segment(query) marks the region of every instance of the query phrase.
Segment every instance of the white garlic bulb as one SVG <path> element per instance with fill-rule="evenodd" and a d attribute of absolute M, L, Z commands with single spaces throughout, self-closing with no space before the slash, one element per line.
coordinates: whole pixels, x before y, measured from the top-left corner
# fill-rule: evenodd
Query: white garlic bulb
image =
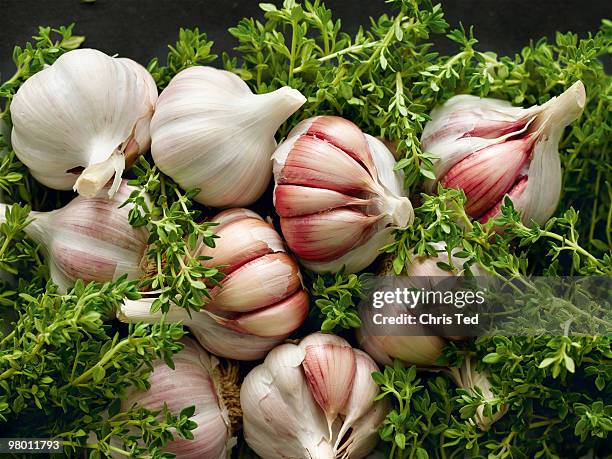
<path fill-rule="evenodd" d="M 186 189 L 197 188 L 202 191 L 193 199 L 203 204 L 216 207 L 246 206 L 259 198 L 268 186 L 271 176 L 270 157 L 276 146 L 274 136 L 280 125 L 306 101 L 299 91 L 286 87 L 264 94 L 253 94 L 245 82 L 233 73 L 209 67 L 195 66 L 182 71 L 175 76 L 160 95 L 151 124 L 152 148 L 153 159 L 158 168 Z"/>
<path fill-rule="evenodd" d="M 94 49 L 78 49 L 63 54 L 56 62 L 25 81 L 13 99 L 10 109 L 13 126 L 11 141 L 16 154 L 38 181 L 51 188 L 65 190 L 72 188 L 87 197 L 95 196 L 110 179 L 114 177 L 113 184 L 108 191 L 111 197 L 119 186 L 123 170 L 149 147 L 150 139 L 148 127 L 157 97 L 157 91 L 152 77 L 143 67 L 131 60 L 114 58 Z"/>
<path fill-rule="evenodd" d="M 466 211 L 469 215 L 483 222 L 498 215 L 504 195 L 508 194 L 517 210 L 521 212 L 523 222 L 527 224 L 532 220 L 541 225 L 551 217 L 556 209 L 560 195 L 562 178 L 558 147 L 564 128 L 581 115 L 586 99 L 584 85 L 579 80 L 562 94 L 541 105 L 525 109 L 511 106 L 508 102 L 494 99 L 483 99 L 469 95 L 461 95 L 453 97 L 440 107 L 433 110 L 421 138 L 423 150 L 439 158 L 434 163 L 436 180 L 428 183 L 429 192 L 433 190 L 438 182 L 447 188 L 463 189 L 467 198 Z"/>
<path fill-rule="evenodd" d="M 263 459 L 286 458 L 356 459 L 365 457 L 373 450 L 378 438 L 378 430 L 390 408 L 385 401 L 373 401 L 379 389 L 370 374 L 379 369 L 367 354 L 353 348 L 343 339 L 334 335 L 315 333 L 303 339 L 299 344 L 282 344 L 270 352 L 263 363 L 252 370 L 246 377 L 243 383 L 240 396 L 243 413 L 243 425 L 246 443 Z"/>
<path fill-rule="evenodd" d="M 169 368 L 163 360 L 153 361 L 153 371 L 148 380 L 151 387 L 146 391 L 132 391 L 123 403 L 123 409 L 128 409 L 134 404 L 153 410 L 160 410 L 165 403 L 171 412 L 176 413 L 190 406 L 195 406 L 195 412 L 191 419 L 198 424 L 192 432 L 194 439 L 182 439 L 177 436 L 163 449 L 182 459 L 218 459 L 229 458 L 236 439 L 232 437 L 231 426 L 227 405 L 229 401 L 225 395 L 231 392 L 222 386 L 218 372 L 218 362 L 216 358 L 207 354 L 198 344 L 185 337 L 182 341 L 186 347 L 173 356 L 174 369 Z"/>
<path fill-rule="evenodd" d="M 130 225 L 128 216 L 131 205 L 119 208 L 128 197 L 134 188 L 128 185 L 126 180 L 122 180 L 117 191 L 110 200 L 106 195 L 108 186 L 102 189 L 97 197 L 89 198 L 78 196 L 62 208 L 48 212 L 31 212 L 29 218 L 33 220 L 23 230 L 32 240 L 41 245 L 46 257 L 52 281 L 59 286 L 61 292 L 65 292 L 79 279 L 89 282 L 105 282 L 114 280 L 125 274 L 131 279 L 138 279 L 142 273 L 141 264 L 147 247 L 148 231 L 145 227 L 135 228 Z M 6 205 L 0 203 L 0 221 L 4 221 Z"/>
<path fill-rule="evenodd" d="M 318 116 L 300 122 L 289 134 L 287 139 L 278 147 L 273 156 L 275 181 L 274 204 L 280 219 L 282 231 L 289 247 L 306 267 L 317 272 L 336 272 L 344 268 L 348 272 L 357 272 L 368 266 L 378 256 L 380 248 L 393 241 L 392 229 L 409 226 L 414 217 L 412 206 L 408 198 L 404 196 L 402 174 L 394 170 L 395 160 L 392 154 L 381 141 L 364 133 L 350 121 L 334 116 Z"/>
<path fill-rule="evenodd" d="M 223 211 L 211 220 L 219 224 L 214 229 L 216 246 L 212 248 L 202 244 L 195 255 L 206 257 L 202 262 L 205 266 L 212 267 L 219 266 L 225 277 L 218 286 L 210 289 L 211 299 L 200 311 L 187 311 L 177 306 L 171 306 L 165 321 L 184 323 L 206 349 L 217 355 L 238 360 L 253 360 L 263 358 L 269 350 L 281 342 L 301 325 L 307 317 L 309 306 L 308 293 L 303 289 L 298 265 L 285 251 L 283 242 L 271 224 L 267 223 L 258 214 L 246 209 L 237 208 Z M 118 314 L 119 320 L 155 322 L 162 316 L 158 313 L 150 314 L 150 307 L 153 299 L 133 301 L 126 300 Z"/>
<path fill-rule="evenodd" d="M 482 394 L 485 401 L 492 401 L 495 397 L 491 388 L 491 383 L 489 379 L 489 375 L 485 372 L 477 371 L 470 357 L 466 357 L 460 367 L 450 367 L 446 371 L 460 388 L 473 392 L 477 387 Z M 507 406 L 504 405 L 500 410 L 496 411 L 489 417 L 484 414 L 484 405 L 479 405 L 473 418 L 471 421 L 484 431 L 489 430 L 492 424 L 501 418 L 507 411 Z"/>

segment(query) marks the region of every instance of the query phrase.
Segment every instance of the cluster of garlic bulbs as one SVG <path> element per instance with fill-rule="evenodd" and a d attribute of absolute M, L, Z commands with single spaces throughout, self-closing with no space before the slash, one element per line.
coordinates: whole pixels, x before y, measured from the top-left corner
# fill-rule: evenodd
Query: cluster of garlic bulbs
<path fill-rule="evenodd" d="M 206 205 L 216 207 L 246 206 L 259 198 L 268 186 L 272 173 L 270 157 L 276 146 L 274 136 L 280 125 L 306 101 L 299 91 L 286 87 L 264 94 L 253 94 L 245 82 L 232 72 L 199 66 L 189 68 L 178 73 L 160 95 L 151 124 L 152 154 L 156 165 L 185 189 L 197 188 L 201 190 L 194 200 Z"/>
<path fill-rule="evenodd" d="M 30 239 L 41 245 L 47 261 L 52 281 L 59 286 L 61 292 L 65 292 L 78 280 L 101 282 L 112 281 L 127 273 L 129 279 L 138 279 L 142 274 L 141 263 L 147 247 L 148 231 L 145 227 L 136 228 L 129 224 L 128 217 L 131 206 L 120 207 L 128 197 L 134 188 L 128 185 L 126 180 L 122 180 L 116 192 L 110 200 L 107 195 L 108 185 L 93 197 L 78 196 L 62 208 L 48 212 L 31 212 L 29 217 L 32 221 L 23 229 Z M 0 204 L 0 222 L 5 218 L 5 204 Z"/>
<path fill-rule="evenodd" d="M 220 378 L 217 359 L 210 355 L 191 339 L 183 338 L 184 348 L 173 356 L 174 370 L 162 360 L 153 361 L 153 370 L 148 380 L 150 387 L 147 391 L 132 391 L 123 402 L 123 408 L 127 410 L 135 404 L 155 411 L 161 409 L 165 403 L 171 412 L 178 413 L 185 408 L 195 405 L 195 411 L 191 420 L 197 423 L 197 427 L 192 431 L 193 439 L 183 439 L 174 434 L 175 439 L 163 449 L 167 452 L 175 454 L 178 459 L 221 459 L 230 457 L 231 450 L 236 441 L 231 432 L 231 421 L 228 409 L 230 405 L 239 403 L 230 398 L 237 388 L 225 387 Z"/>
<path fill-rule="evenodd" d="M 392 229 L 409 226 L 414 216 L 411 202 L 404 195 L 402 174 L 394 170 L 395 160 L 392 154 L 381 141 L 364 133 L 350 121 L 336 116 L 319 116 L 302 121 L 290 132 L 287 139 L 278 147 L 273 156 L 275 181 L 274 202 L 280 221 L 283 234 L 290 248 L 307 268 L 317 272 L 336 272 L 343 268 L 348 272 L 356 272 L 365 268 L 378 256 L 380 248 L 393 241 Z"/>
<path fill-rule="evenodd" d="M 252 370 L 245 378 L 240 393 L 245 438 L 250 447 L 263 459 L 287 458 L 356 459 L 365 457 L 375 446 L 378 436 L 378 430 L 389 410 L 385 401 L 373 401 L 379 389 L 370 374 L 379 369 L 367 354 L 351 347 L 345 340 L 338 336 L 316 333 L 305 338 L 298 344 L 283 344 L 270 351 L 263 363 Z"/>
<path fill-rule="evenodd" d="M 205 348 L 217 355 L 238 360 L 252 360 L 263 358 L 268 351 L 283 340 L 303 323 L 308 313 L 309 298 L 302 286 L 298 265 L 286 252 L 281 238 L 272 226 L 255 213 L 246 209 L 237 208 L 223 211 L 211 220 L 219 224 L 214 230 L 218 237 L 214 249 L 203 244 L 196 254 L 208 258 L 201 263 L 211 267 L 220 265 L 225 277 L 218 286 L 211 289 L 211 300 L 203 306 L 201 311 L 189 312 L 177 306 L 170 308 L 166 321 L 184 323 Z M 125 300 L 117 316 L 124 321 L 158 321 L 161 315 L 149 313 L 152 299 L 135 301 Z"/>
<path fill-rule="evenodd" d="M 10 109 L 13 126 L 11 141 L 18 158 L 23 162 L 38 181 L 54 189 L 65 190 L 73 188 L 85 197 L 94 197 L 114 177 L 113 184 L 107 192 L 111 198 L 119 186 L 123 170 L 150 146 L 149 125 L 157 98 L 157 90 L 153 79 L 144 67 L 129 59 L 111 57 L 94 49 L 79 49 L 65 53 L 55 63 L 27 79 L 13 98 Z"/>
<path fill-rule="evenodd" d="M 581 115 L 586 101 L 584 85 L 579 80 L 562 94 L 541 105 L 525 109 L 511 106 L 508 102 L 494 99 L 484 99 L 469 95 L 455 96 L 431 113 L 431 120 L 425 127 L 421 140 L 423 150 L 438 157 L 434 164 L 436 179 L 428 184 L 430 192 L 438 182 L 448 188 L 458 188 L 463 190 L 467 198 L 466 211 L 469 215 L 484 222 L 498 214 L 505 193 L 511 198 L 515 208 L 521 212 L 523 221 L 527 224 L 532 221 L 542 225 L 553 215 L 559 200 L 561 189 L 561 170 L 558 147 L 564 128 Z"/>

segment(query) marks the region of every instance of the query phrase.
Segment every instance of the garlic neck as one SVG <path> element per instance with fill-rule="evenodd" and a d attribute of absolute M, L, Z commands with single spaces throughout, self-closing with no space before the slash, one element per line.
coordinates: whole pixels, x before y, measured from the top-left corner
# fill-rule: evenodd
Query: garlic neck
<path fill-rule="evenodd" d="M 286 86 L 269 93 L 255 95 L 255 98 L 261 103 L 257 107 L 257 116 L 261 116 L 261 120 L 268 128 L 274 132 L 300 107 L 306 102 L 306 98 L 297 90 Z"/>
<path fill-rule="evenodd" d="M 400 228 L 404 228 L 411 224 L 414 218 L 414 213 L 412 205 L 410 201 L 407 197 L 399 197 L 389 193 L 384 196 L 382 213 L 391 216 L 391 225 Z"/>
<path fill-rule="evenodd" d="M 531 130 L 535 130 L 539 129 L 546 130 L 561 130 L 578 118 L 583 112 L 586 102 L 586 94 L 584 84 L 579 80 L 560 95 L 548 101 L 542 106 L 542 110 L 539 115 Z"/>
<path fill-rule="evenodd" d="M 90 165 L 83 170 L 76 182 L 73 189 L 82 196 L 92 198 L 96 196 L 109 181 L 110 179 L 114 177 L 112 184 L 108 192 L 109 198 L 112 198 L 121 184 L 122 173 L 125 168 L 125 156 L 121 151 L 115 150 L 107 159 L 101 162 Z"/>

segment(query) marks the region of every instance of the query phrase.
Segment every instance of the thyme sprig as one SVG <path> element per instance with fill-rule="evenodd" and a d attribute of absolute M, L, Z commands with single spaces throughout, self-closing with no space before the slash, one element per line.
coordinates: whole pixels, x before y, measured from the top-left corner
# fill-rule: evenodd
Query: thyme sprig
<path fill-rule="evenodd" d="M 223 276 L 218 269 L 206 267 L 200 262 L 210 259 L 196 254 L 201 243 L 213 248 L 215 235 L 212 229 L 216 224 L 206 221 L 198 222 L 201 218 L 201 212 L 193 208 L 192 199 L 200 190 L 182 191 L 172 180 L 160 173 L 156 166 L 151 167 L 142 156 L 133 169 L 137 177 L 128 183 L 137 187 L 123 205 L 132 205 L 129 215 L 130 223 L 135 226 L 148 226 L 150 233 L 147 255 L 150 262 L 149 275 L 142 280 L 141 287 L 157 291 L 157 296 L 152 305 L 152 311 L 161 310 L 165 312 L 172 303 L 191 310 L 199 310 L 210 296 L 208 289 L 217 284 Z"/>

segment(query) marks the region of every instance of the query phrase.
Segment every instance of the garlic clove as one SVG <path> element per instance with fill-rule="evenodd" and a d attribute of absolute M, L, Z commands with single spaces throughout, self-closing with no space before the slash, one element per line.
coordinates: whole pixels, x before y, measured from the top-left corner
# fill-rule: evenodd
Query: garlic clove
<path fill-rule="evenodd" d="M 151 142 L 150 131 L 150 117 L 144 117 L 138 120 L 133 130 L 133 136 L 130 140 L 124 151 L 125 161 L 128 166 L 134 163 L 137 158 L 139 152 L 145 151 L 149 150 Z M 151 76 L 147 69 L 138 63 L 131 59 L 125 58 L 117 58 L 118 61 L 132 68 L 138 76 L 145 87 L 151 114 L 153 113 L 158 97 L 158 90 L 154 80 Z"/>
<path fill-rule="evenodd" d="M 333 459 L 334 455 L 329 440 L 325 418 L 316 403 L 306 383 L 301 364 L 305 357 L 303 349 L 296 345 L 286 344 L 277 347 L 270 352 L 262 365 L 255 368 L 246 376 L 241 389 L 241 403 L 243 411 L 243 425 L 245 438 L 250 447 L 262 458 L 305 457 Z M 274 437 L 270 439 L 270 432 L 274 432 Z"/>
<path fill-rule="evenodd" d="M 201 262 L 204 266 L 211 267 L 221 266 L 220 270 L 225 274 L 229 274 L 239 268 L 263 255 L 285 251 L 283 241 L 272 226 L 258 217 L 233 220 L 217 227 L 214 231 L 219 238 L 215 240 L 215 248 L 202 244 L 196 254 L 212 258 Z"/>
<path fill-rule="evenodd" d="M 265 94 L 253 94 L 248 87 L 237 75 L 210 67 L 195 66 L 179 72 L 160 95 L 151 124 L 152 150 L 153 159 L 162 172 L 171 177 L 185 189 L 198 188 L 202 191 L 194 199 L 200 203 L 215 207 L 246 206 L 258 199 L 267 187 L 271 176 L 270 157 L 276 146 L 274 135 L 279 126 L 307 100 L 297 91 L 287 87 Z"/>
<path fill-rule="evenodd" d="M 368 142 L 359 128 L 353 123 L 343 118 L 336 116 L 320 116 L 313 118 L 306 132 L 310 135 L 327 141 L 341 149 L 366 168 L 372 176 L 376 176 L 376 168 L 370 151 Z"/>
<path fill-rule="evenodd" d="M 356 371 L 356 358 L 352 348 L 345 340 L 337 336 L 319 333 L 315 333 L 306 337 L 301 341 L 300 346 L 304 351 L 305 356 L 302 364 L 308 384 L 315 399 L 325 413 L 330 430 L 333 422 L 347 402 L 350 392 L 346 389 L 352 386 Z"/>
<path fill-rule="evenodd" d="M 365 238 L 363 243 L 339 257 L 328 261 L 320 261 L 301 259 L 301 263 L 307 268 L 315 272 L 337 272 L 343 269 L 349 273 L 353 273 L 358 272 L 366 268 L 380 253 L 380 248 L 391 243 L 395 240 L 393 233 L 394 228 L 388 227 L 377 232 L 372 236 Z"/>
<path fill-rule="evenodd" d="M 205 307 L 211 311 L 244 312 L 252 311 L 276 303 L 297 290 L 302 286 L 297 265 L 286 253 L 274 253 L 259 257 L 245 264 L 231 273 L 221 281 L 221 285 L 211 290 L 212 299 Z"/>
<path fill-rule="evenodd" d="M 395 170 L 395 166 L 396 162 L 395 158 L 387 146 L 380 140 L 368 134 L 364 134 L 372 155 L 373 161 L 375 165 L 377 174 L 376 176 L 378 180 L 383 186 L 386 192 L 386 197 L 393 197 L 401 200 L 407 203 L 410 207 L 410 211 L 412 211 L 412 207 L 408 198 L 404 196 L 405 191 L 403 181 L 404 177 L 403 173 Z M 403 226 L 408 225 L 412 217 L 405 215 L 405 223 L 398 225 Z"/>
<path fill-rule="evenodd" d="M 343 459 L 362 458 L 367 456 L 375 447 L 378 441 L 380 428 L 390 410 L 389 404 L 385 401 L 381 400 L 373 403 L 365 415 L 355 421 L 349 435 L 341 445 L 336 452 L 336 457 Z"/>
<path fill-rule="evenodd" d="M 348 209 L 337 209 L 332 211 L 297 217 L 281 218 L 281 228 L 286 241 L 294 253 L 303 260 L 314 261 L 329 261 L 341 256 L 365 239 L 370 233 L 373 227 L 380 218 L 379 216 L 367 216 L 362 213 Z"/>
<path fill-rule="evenodd" d="M 274 197 L 274 202 L 278 215 L 282 217 L 293 217 L 323 212 L 341 207 L 358 206 L 366 207 L 372 203 L 372 201 L 351 196 L 335 191 L 323 188 L 316 188 L 304 186 L 292 185 L 279 185 L 275 188 Z"/>
<path fill-rule="evenodd" d="M 356 196 L 364 192 L 375 192 L 377 188 L 372 178 L 365 169 L 345 152 L 332 144 L 310 136 L 302 136 L 295 141 L 277 180 L 277 184 L 289 184 L 328 189 L 342 193 Z"/>
<path fill-rule="evenodd" d="M 372 373 L 379 371 L 378 367 L 371 357 L 361 350 L 353 349 L 356 361 L 356 370 L 349 396 L 347 401 L 340 412 L 344 417 L 340 430 L 336 437 L 337 439 L 335 449 L 339 449 L 338 448 L 345 435 L 354 425 L 359 419 L 371 410 L 370 404 L 379 392 L 379 388 L 372 378 Z"/>
<path fill-rule="evenodd" d="M 528 204 L 528 200 L 525 199 L 525 192 L 528 180 L 527 177 L 522 177 L 506 194 L 509 196 L 515 206 L 519 208 L 525 208 Z M 497 217 L 500 213 L 501 207 L 503 203 L 503 197 L 497 204 L 486 213 L 479 218 L 480 222 L 484 223 L 491 218 Z"/>
<path fill-rule="evenodd" d="M 526 114 L 522 108 L 513 106 L 507 101 L 488 98 L 482 98 L 471 95 L 458 95 L 450 99 L 441 106 L 434 108 L 430 115 L 431 121 L 426 124 L 421 140 L 422 147 L 427 150 L 439 141 L 448 138 L 460 138 L 466 133 L 471 133 L 474 137 L 497 138 L 492 129 L 496 126 L 509 132 L 509 126 L 515 123 L 522 124 Z M 477 136 L 476 133 L 486 133 L 482 136 Z"/>
<path fill-rule="evenodd" d="M 508 141 L 479 150 L 460 161 L 447 172 L 441 182 L 444 187 L 463 189 L 467 199 L 465 210 L 471 216 L 478 217 L 499 202 L 506 192 L 510 190 L 519 174 L 529 159 L 533 138 L 529 137 L 523 139 Z M 504 164 L 503 168 L 498 166 Z"/>
<path fill-rule="evenodd" d="M 259 309 L 252 312 L 241 314 L 235 317 L 229 318 L 217 318 L 216 320 L 231 329 L 242 333 L 246 333 L 262 337 L 273 337 L 286 336 L 299 327 L 304 321 L 308 315 L 309 303 L 309 299 L 308 295 L 304 290 L 300 290 L 292 295 L 270 306 Z"/>

